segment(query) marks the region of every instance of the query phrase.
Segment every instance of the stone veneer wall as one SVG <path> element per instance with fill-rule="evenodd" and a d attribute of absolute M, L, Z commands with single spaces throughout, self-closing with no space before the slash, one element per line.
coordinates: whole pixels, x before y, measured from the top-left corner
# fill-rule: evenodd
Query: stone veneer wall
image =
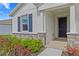
<path fill-rule="evenodd" d="M 73 33 L 69 33 L 71 34 L 67 34 L 68 46 L 77 47 L 79 47 L 79 34 Z"/>
<path fill-rule="evenodd" d="M 37 38 L 41 39 L 44 45 L 46 45 L 46 33 L 39 33 L 35 34 L 31 33 L 27 34 L 29 33 L 12 33 L 15 35 L 20 38 Z"/>

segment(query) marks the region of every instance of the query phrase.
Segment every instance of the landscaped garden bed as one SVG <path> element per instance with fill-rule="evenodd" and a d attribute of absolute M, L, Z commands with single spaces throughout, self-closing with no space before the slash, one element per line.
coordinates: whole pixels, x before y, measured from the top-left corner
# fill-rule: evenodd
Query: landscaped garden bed
<path fill-rule="evenodd" d="M 71 46 L 67 47 L 67 49 L 63 51 L 62 56 L 79 56 L 79 47 L 69 47 Z"/>
<path fill-rule="evenodd" d="M 0 38 L 0 55 L 5 56 L 29 56 L 38 55 L 44 48 L 43 44 L 41 40 L 37 38 L 36 39 L 30 38 L 18 38 L 14 35 L 1 35 Z"/>

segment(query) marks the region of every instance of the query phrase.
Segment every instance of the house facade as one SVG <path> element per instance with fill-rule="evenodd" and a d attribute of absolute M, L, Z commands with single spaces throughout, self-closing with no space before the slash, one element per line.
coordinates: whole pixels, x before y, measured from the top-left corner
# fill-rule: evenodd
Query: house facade
<path fill-rule="evenodd" d="M 55 39 L 60 40 L 68 40 L 69 44 L 75 40 L 75 39 L 79 39 L 79 33 L 78 35 L 79 31 L 79 25 L 78 27 L 79 23 L 79 10 L 78 12 L 79 8 L 79 4 L 71 3 L 26 3 L 22 4 L 24 3 L 19 3 L 10 14 L 10 17 L 11 15 L 13 19 L 12 20 L 12 33 L 15 34 L 20 37 L 25 37 L 42 38 L 42 41 L 43 39 L 45 44 L 46 42 L 46 44 L 50 42 L 52 40 L 57 40 Z"/>

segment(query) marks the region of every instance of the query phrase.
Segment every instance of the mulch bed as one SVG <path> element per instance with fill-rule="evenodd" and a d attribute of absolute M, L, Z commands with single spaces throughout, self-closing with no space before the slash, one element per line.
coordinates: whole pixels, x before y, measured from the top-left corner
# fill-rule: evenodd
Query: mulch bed
<path fill-rule="evenodd" d="M 69 54 L 67 51 L 63 51 L 61 56 L 75 56 L 73 54 Z"/>
<path fill-rule="evenodd" d="M 74 48 L 76 49 L 72 52 L 65 50 L 62 52 L 62 56 L 79 56 L 79 48 Z"/>

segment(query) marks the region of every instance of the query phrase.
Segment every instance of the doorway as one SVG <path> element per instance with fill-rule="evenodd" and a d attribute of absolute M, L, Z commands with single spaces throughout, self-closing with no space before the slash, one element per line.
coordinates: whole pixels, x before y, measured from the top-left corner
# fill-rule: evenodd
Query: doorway
<path fill-rule="evenodd" d="M 63 38 L 67 37 L 67 33 L 66 35 L 67 31 L 67 17 L 60 17 L 59 16 L 58 21 L 59 32 L 58 35 L 59 37 Z"/>

